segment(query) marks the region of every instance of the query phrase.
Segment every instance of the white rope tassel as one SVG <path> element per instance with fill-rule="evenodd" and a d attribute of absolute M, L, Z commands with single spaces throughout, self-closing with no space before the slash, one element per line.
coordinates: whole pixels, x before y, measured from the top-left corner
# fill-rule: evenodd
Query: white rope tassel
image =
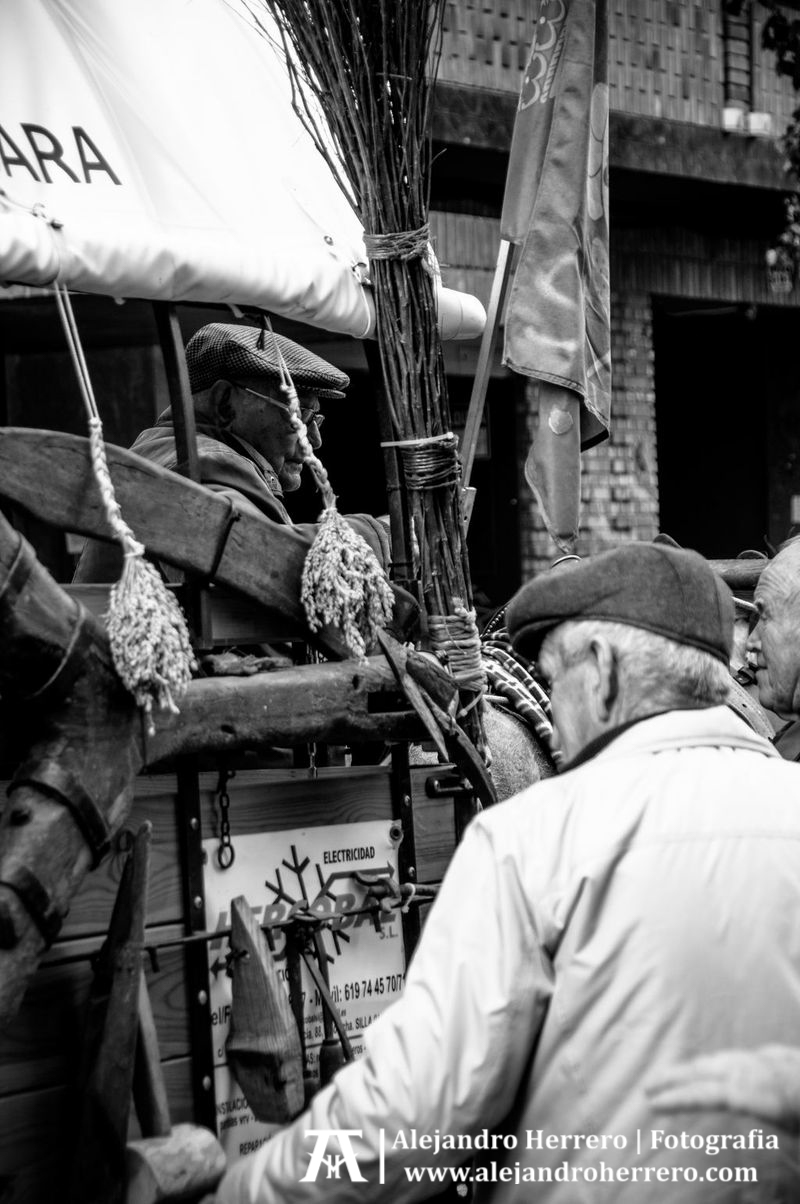
<path fill-rule="evenodd" d="M 321 494 L 324 508 L 320 518 L 319 529 L 305 560 L 301 580 L 301 599 L 310 629 L 316 632 L 326 625 L 336 626 L 353 656 L 360 660 L 365 659 L 367 651 L 376 641 L 378 632 L 391 620 L 394 597 L 385 573 L 369 545 L 347 522 L 338 511 L 335 496 L 326 470 L 311 446 L 302 418 L 296 390 L 275 339 L 274 346 L 281 367 L 282 381 L 281 388 L 287 399 L 292 427 L 297 435 L 303 459 L 308 465 Z"/>
<path fill-rule="evenodd" d="M 172 593 L 168 590 L 155 567 L 143 558 L 145 549 L 122 518 L 107 463 L 102 428 L 68 293 L 64 286 L 57 286 L 56 299 L 88 417 L 92 466 L 110 528 L 124 551 L 124 565 L 121 579 L 111 588 L 108 611 L 105 617 L 114 667 L 122 682 L 145 713 L 149 736 L 155 732 L 152 716 L 153 703 L 174 713 L 178 712 L 177 701 L 185 690 L 196 664 L 185 619 Z"/>
<path fill-rule="evenodd" d="M 365 659 L 367 651 L 391 617 L 393 604 L 393 594 L 373 551 L 362 537 L 355 532 L 333 505 L 321 513 L 319 530 L 306 557 L 302 573 L 301 598 L 311 630 L 316 631 L 328 623 L 339 629 L 348 648 L 357 659 Z"/>
<path fill-rule="evenodd" d="M 165 585 L 154 565 L 144 559 L 144 548 L 121 517 L 106 459 L 101 421 L 97 416 L 89 420 L 92 463 L 109 523 L 123 550 L 124 564 L 121 578 L 111 589 L 105 618 L 114 666 L 121 680 L 145 713 L 149 736 L 156 734 L 152 716 L 153 702 L 174 714 L 179 713 L 176 700 L 184 693 L 196 664 L 183 614 L 174 597 Z"/>

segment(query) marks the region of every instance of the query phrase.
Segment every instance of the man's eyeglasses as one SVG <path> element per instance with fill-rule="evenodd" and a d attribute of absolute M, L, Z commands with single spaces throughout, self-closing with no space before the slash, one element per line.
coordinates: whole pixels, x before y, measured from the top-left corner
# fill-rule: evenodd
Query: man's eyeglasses
<path fill-rule="evenodd" d="M 300 406 L 300 415 L 304 424 L 308 426 L 313 422 L 319 430 L 322 426 L 326 417 L 318 411 L 310 408 Z M 282 410 L 288 414 L 291 410 L 289 405 L 276 399 L 258 392 L 245 386 L 239 385 L 237 387 L 259 399 Z"/>

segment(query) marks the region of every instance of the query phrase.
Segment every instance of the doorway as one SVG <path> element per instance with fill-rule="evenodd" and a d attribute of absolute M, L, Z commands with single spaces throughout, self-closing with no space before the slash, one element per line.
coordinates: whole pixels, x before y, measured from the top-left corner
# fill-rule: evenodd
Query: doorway
<path fill-rule="evenodd" d="M 654 302 L 653 324 L 660 517 L 660 529 L 684 546 L 694 548 L 709 557 L 733 557 L 746 548 L 765 550 L 771 527 L 768 478 L 768 455 L 772 421 L 772 368 L 765 360 L 765 336 L 770 323 L 768 311 L 738 304 L 707 305 L 670 300 Z"/>

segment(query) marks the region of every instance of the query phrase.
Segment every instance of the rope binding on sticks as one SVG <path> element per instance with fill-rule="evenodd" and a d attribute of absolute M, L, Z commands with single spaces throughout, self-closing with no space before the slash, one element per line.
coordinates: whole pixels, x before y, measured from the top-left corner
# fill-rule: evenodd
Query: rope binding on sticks
<path fill-rule="evenodd" d="M 368 259 L 372 261 L 393 259 L 405 261 L 416 258 L 428 259 L 430 254 L 430 225 L 426 223 L 415 230 L 403 231 L 381 234 L 364 233 L 364 244 Z"/>

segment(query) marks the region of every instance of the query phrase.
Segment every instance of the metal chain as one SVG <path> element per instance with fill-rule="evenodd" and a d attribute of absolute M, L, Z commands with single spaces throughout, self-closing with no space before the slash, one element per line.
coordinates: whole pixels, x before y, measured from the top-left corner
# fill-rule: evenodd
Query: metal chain
<path fill-rule="evenodd" d="M 309 760 L 308 769 L 309 777 L 313 780 L 318 779 L 317 754 L 317 746 L 316 742 L 310 742 L 306 746 Z M 310 647 L 306 649 L 306 663 L 311 664 L 318 664 L 323 663 L 324 658 L 318 653 L 316 649 Z"/>
<path fill-rule="evenodd" d="M 221 767 L 217 785 L 217 799 L 220 817 L 220 842 L 216 854 L 219 867 L 223 870 L 227 870 L 233 865 L 235 858 L 235 851 L 231 838 L 230 815 L 230 799 L 227 789 L 228 782 L 235 777 L 235 771 Z"/>

